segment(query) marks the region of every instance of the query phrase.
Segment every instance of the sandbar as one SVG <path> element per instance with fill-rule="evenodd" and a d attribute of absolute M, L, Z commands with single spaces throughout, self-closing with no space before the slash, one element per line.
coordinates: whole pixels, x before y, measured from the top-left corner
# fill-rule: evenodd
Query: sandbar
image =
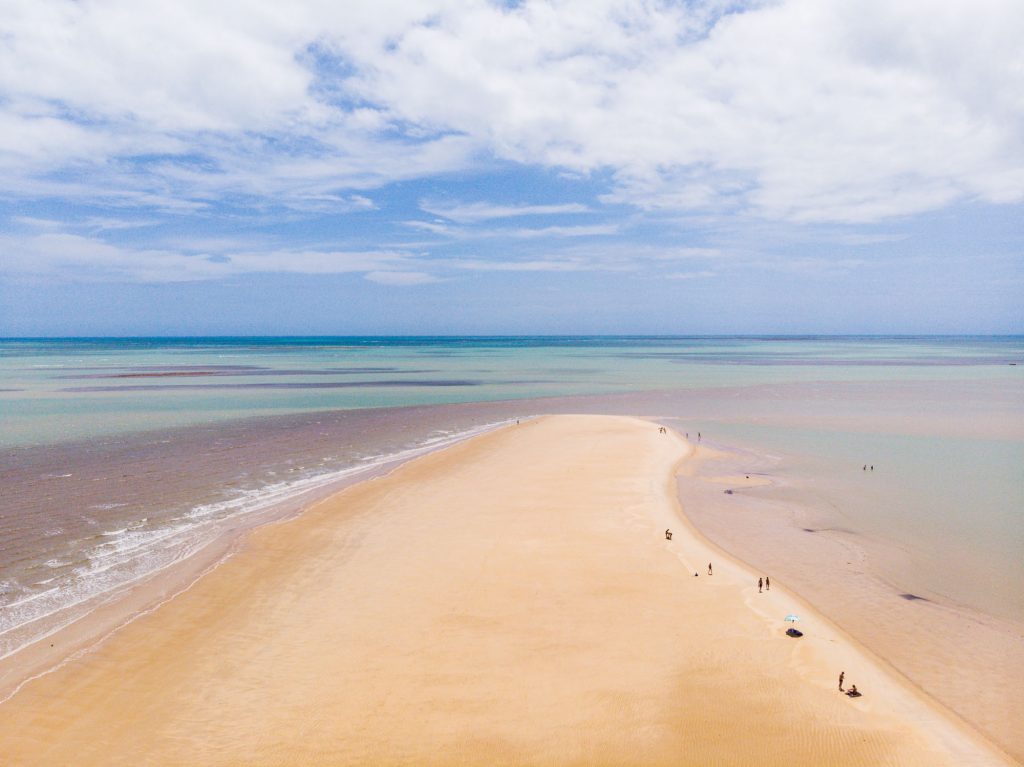
<path fill-rule="evenodd" d="M 644 420 L 609 416 L 550 416 L 504 428 L 407 463 L 388 475 L 347 488 L 294 518 L 249 532 L 239 551 L 161 607 L 139 616 L 104 641 L 27 683 L 0 707 L 0 734 L 5 764 L 330 765 L 362 764 L 899 765 L 1008 764 L 1009 759 L 912 689 L 778 582 L 760 594 L 754 572 L 705 541 L 680 514 L 673 477 L 693 450 L 681 437 Z M 836 689 L 840 669 L 865 693 L 854 701 Z M 799 612 L 804 638 L 789 639 L 784 615 Z"/>

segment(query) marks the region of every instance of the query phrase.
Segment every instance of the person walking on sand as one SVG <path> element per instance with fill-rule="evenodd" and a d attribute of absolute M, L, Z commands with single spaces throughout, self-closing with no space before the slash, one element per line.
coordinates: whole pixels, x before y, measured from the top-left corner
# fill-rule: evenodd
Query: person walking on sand
<path fill-rule="evenodd" d="M 765 588 L 766 590 L 770 590 L 770 580 L 768 576 L 765 576 L 764 583 L 765 581 Z"/>
<path fill-rule="evenodd" d="M 712 565 L 710 562 L 708 565 L 708 574 L 709 576 L 713 574 L 712 571 Z"/>
<path fill-rule="evenodd" d="M 762 591 L 763 585 L 763 579 L 759 577 L 758 581 L 759 593 L 763 592 Z"/>
<path fill-rule="evenodd" d="M 838 682 L 838 687 L 839 691 L 843 691 L 843 684 L 845 676 L 845 671 L 841 671 Z"/>

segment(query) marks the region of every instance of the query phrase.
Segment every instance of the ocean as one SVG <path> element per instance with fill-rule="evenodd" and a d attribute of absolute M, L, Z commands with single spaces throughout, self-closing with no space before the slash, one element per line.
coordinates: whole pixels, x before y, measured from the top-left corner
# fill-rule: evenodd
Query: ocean
<path fill-rule="evenodd" d="M 756 456 L 777 481 L 750 493 L 860 541 L 874 557 L 873 572 L 895 591 L 1024 625 L 1024 337 L 570 337 L 436 338 L 358 338 L 6 339 L 0 346 L 0 659 L 68 624 L 139 581 L 184 560 L 291 497 L 522 417 L 551 412 L 607 412 L 662 418 L 681 431 L 701 431 L 707 445 Z"/>

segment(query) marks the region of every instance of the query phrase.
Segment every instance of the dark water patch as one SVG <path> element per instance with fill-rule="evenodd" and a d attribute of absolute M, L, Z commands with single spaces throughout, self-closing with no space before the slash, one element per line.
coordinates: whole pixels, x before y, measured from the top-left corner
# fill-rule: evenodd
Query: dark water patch
<path fill-rule="evenodd" d="M 307 389 L 377 388 L 444 387 L 469 387 L 482 386 L 490 382 L 474 380 L 451 379 L 447 380 L 414 379 L 409 380 L 340 381 L 328 382 L 277 383 L 213 384 L 187 384 L 69 387 L 60 390 L 64 392 L 86 393 L 146 391 L 166 391 L 200 389 L 228 389 L 235 390 L 258 389 Z M 516 383 L 538 383 L 533 381 Z"/>
<path fill-rule="evenodd" d="M 237 377 L 260 376 L 321 376 L 334 375 L 391 374 L 421 374 L 438 372 L 432 369 L 403 369 L 392 367 L 362 367 L 305 369 L 243 368 L 220 368 L 213 366 L 206 368 L 180 369 L 173 367 L 143 371 L 137 371 L 130 368 L 125 372 L 77 375 L 61 375 L 54 378 L 66 380 L 123 379 L 179 377 L 220 376 Z"/>
<path fill-rule="evenodd" d="M 929 602 L 932 601 L 924 597 L 911 593 L 902 593 L 898 595 L 903 599 L 909 601 L 920 601 Z"/>
<path fill-rule="evenodd" d="M 795 358 L 767 356 L 745 358 L 733 355 L 695 356 L 694 355 L 650 355 L 649 358 L 664 359 L 674 364 L 709 364 L 743 366 L 816 367 L 822 366 L 849 367 L 959 367 L 1002 365 L 1006 364 L 1005 358 L 964 357 L 960 358 L 946 357 L 931 359 L 917 357 L 892 359 L 838 359 L 830 357 Z"/>
<path fill-rule="evenodd" d="M 593 368 L 544 368 L 539 371 L 550 375 L 567 375 L 571 376 L 580 375 L 591 375 L 604 371 Z"/>
<path fill-rule="evenodd" d="M 0 392 L 20 392 L 25 391 L 24 389 L 12 388 L 0 388 Z"/>
<path fill-rule="evenodd" d="M 206 370 L 193 370 L 191 371 L 138 372 L 109 374 L 96 374 L 76 376 L 59 376 L 60 379 L 124 379 L 147 378 L 213 376 L 222 375 L 235 375 L 239 373 L 233 372 Z"/>
<path fill-rule="evenodd" d="M 100 366 L 62 366 L 54 369 L 65 371 L 105 371 L 113 375 L 110 371 L 116 371 L 137 373 L 154 372 L 179 372 L 202 371 L 214 371 L 226 373 L 248 371 L 271 370 L 265 366 L 249 365 L 210 364 L 206 365 L 132 365 L 118 366 L 114 365 Z M 41 368 L 20 368 L 24 370 L 38 370 Z"/>
<path fill-rule="evenodd" d="M 804 532 L 811 533 L 831 532 L 849 535 L 857 535 L 853 531 L 847 528 L 840 527 L 810 528 L 805 527 L 801 528 Z"/>

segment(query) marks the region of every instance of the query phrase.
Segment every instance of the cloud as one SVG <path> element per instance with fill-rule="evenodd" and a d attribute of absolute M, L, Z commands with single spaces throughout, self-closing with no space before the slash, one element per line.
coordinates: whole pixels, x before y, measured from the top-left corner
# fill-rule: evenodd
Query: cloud
<path fill-rule="evenodd" d="M 620 232 L 619 224 L 609 224 L 570 226 L 561 225 L 533 228 L 524 227 L 518 228 L 470 228 L 455 226 L 439 221 L 432 222 L 411 220 L 403 222 L 406 226 L 428 232 L 435 235 L 448 237 L 453 239 L 472 240 L 509 238 L 520 239 L 550 239 L 572 237 L 592 237 L 613 235 Z"/>
<path fill-rule="evenodd" d="M 459 269 L 471 271 L 498 272 L 574 272 L 601 269 L 600 265 L 596 262 L 580 258 L 549 258 L 536 260 L 509 260 L 497 261 L 481 259 L 453 259 L 446 262 L 449 266 Z"/>
<path fill-rule="evenodd" d="M 603 201 L 652 211 L 734 213 L 794 222 L 869 222 L 936 209 L 967 199 L 999 204 L 1024 202 L 1024 5 L 1017 0 L 903 0 L 661 3 L 638 0 L 528 0 L 513 5 L 475 0 L 288 3 L 211 4 L 193 0 L 155 4 L 10 1 L 0 19 L 0 168 L 8 194 L 75 198 L 124 205 L 196 210 L 228 200 L 247 206 L 285 205 L 312 214 L 361 209 L 359 192 L 407 179 L 520 163 L 605 184 Z M 509 217 L 585 213 L 584 205 L 511 205 L 427 202 L 424 210 L 462 224 Z"/>
<path fill-rule="evenodd" d="M 385 285 L 400 286 L 409 286 L 433 283 L 441 281 L 435 276 L 423 272 L 379 271 L 374 271 L 364 275 L 365 279 L 374 282 Z"/>
<path fill-rule="evenodd" d="M 271 249 L 263 250 L 231 249 L 189 251 L 170 248 L 134 248 L 117 245 L 97 238 L 65 233 L 47 233 L 28 237 L 0 237 L 0 273 L 45 276 L 77 281 L 182 282 L 217 279 L 251 273 L 283 273 L 313 275 L 362 273 L 367 276 L 393 274 L 398 282 L 413 279 L 414 272 L 408 270 L 419 263 L 413 255 L 400 251 L 354 251 L 303 249 Z"/>
<path fill-rule="evenodd" d="M 495 260 L 475 258 L 437 259 L 435 263 L 452 269 L 485 272 L 645 272 L 662 275 L 664 269 L 677 269 L 681 262 L 700 265 L 728 261 L 730 257 L 721 250 L 712 248 L 636 246 L 630 245 L 608 244 L 600 241 L 593 245 L 561 245 L 557 249 L 545 248 L 541 257 Z M 700 273 L 699 269 L 688 273 Z"/>
<path fill-rule="evenodd" d="M 716 276 L 716 272 L 708 270 L 699 270 L 701 271 L 689 272 L 674 272 L 663 275 L 665 279 L 676 280 L 686 280 L 707 278 Z"/>
<path fill-rule="evenodd" d="M 26 216 L 15 216 L 10 220 L 14 223 L 26 227 L 39 230 L 58 230 L 64 227 L 64 223 L 58 220 Z"/>
<path fill-rule="evenodd" d="M 500 205 L 486 202 L 466 203 L 451 202 L 445 203 L 421 201 L 420 208 L 429 213 L 463 224 L 495 219 L 525 216 L 543 216 L 587 213 L 591 210 L 588 206 L 576 203 L 541 205 Z"/>
<path fill-rule="evenodd" d="M 460 234 L 461 230 L 444 223 L 436 221 L 431 222 L 414 220 L 410 220 L 402 223 L 406 226 L 438 235 L 455 236 Z"/>
<path fill-rule="evenodd" d="M 528 239 L 550 237 L 574 237 L 605 236 L 617 234 L 620 226 L 614 224 L 607 225 L 575 226 L 552 226 L 540 228 L 522 228 L 498 232 L 508 234 L 514 237 Z"/>

